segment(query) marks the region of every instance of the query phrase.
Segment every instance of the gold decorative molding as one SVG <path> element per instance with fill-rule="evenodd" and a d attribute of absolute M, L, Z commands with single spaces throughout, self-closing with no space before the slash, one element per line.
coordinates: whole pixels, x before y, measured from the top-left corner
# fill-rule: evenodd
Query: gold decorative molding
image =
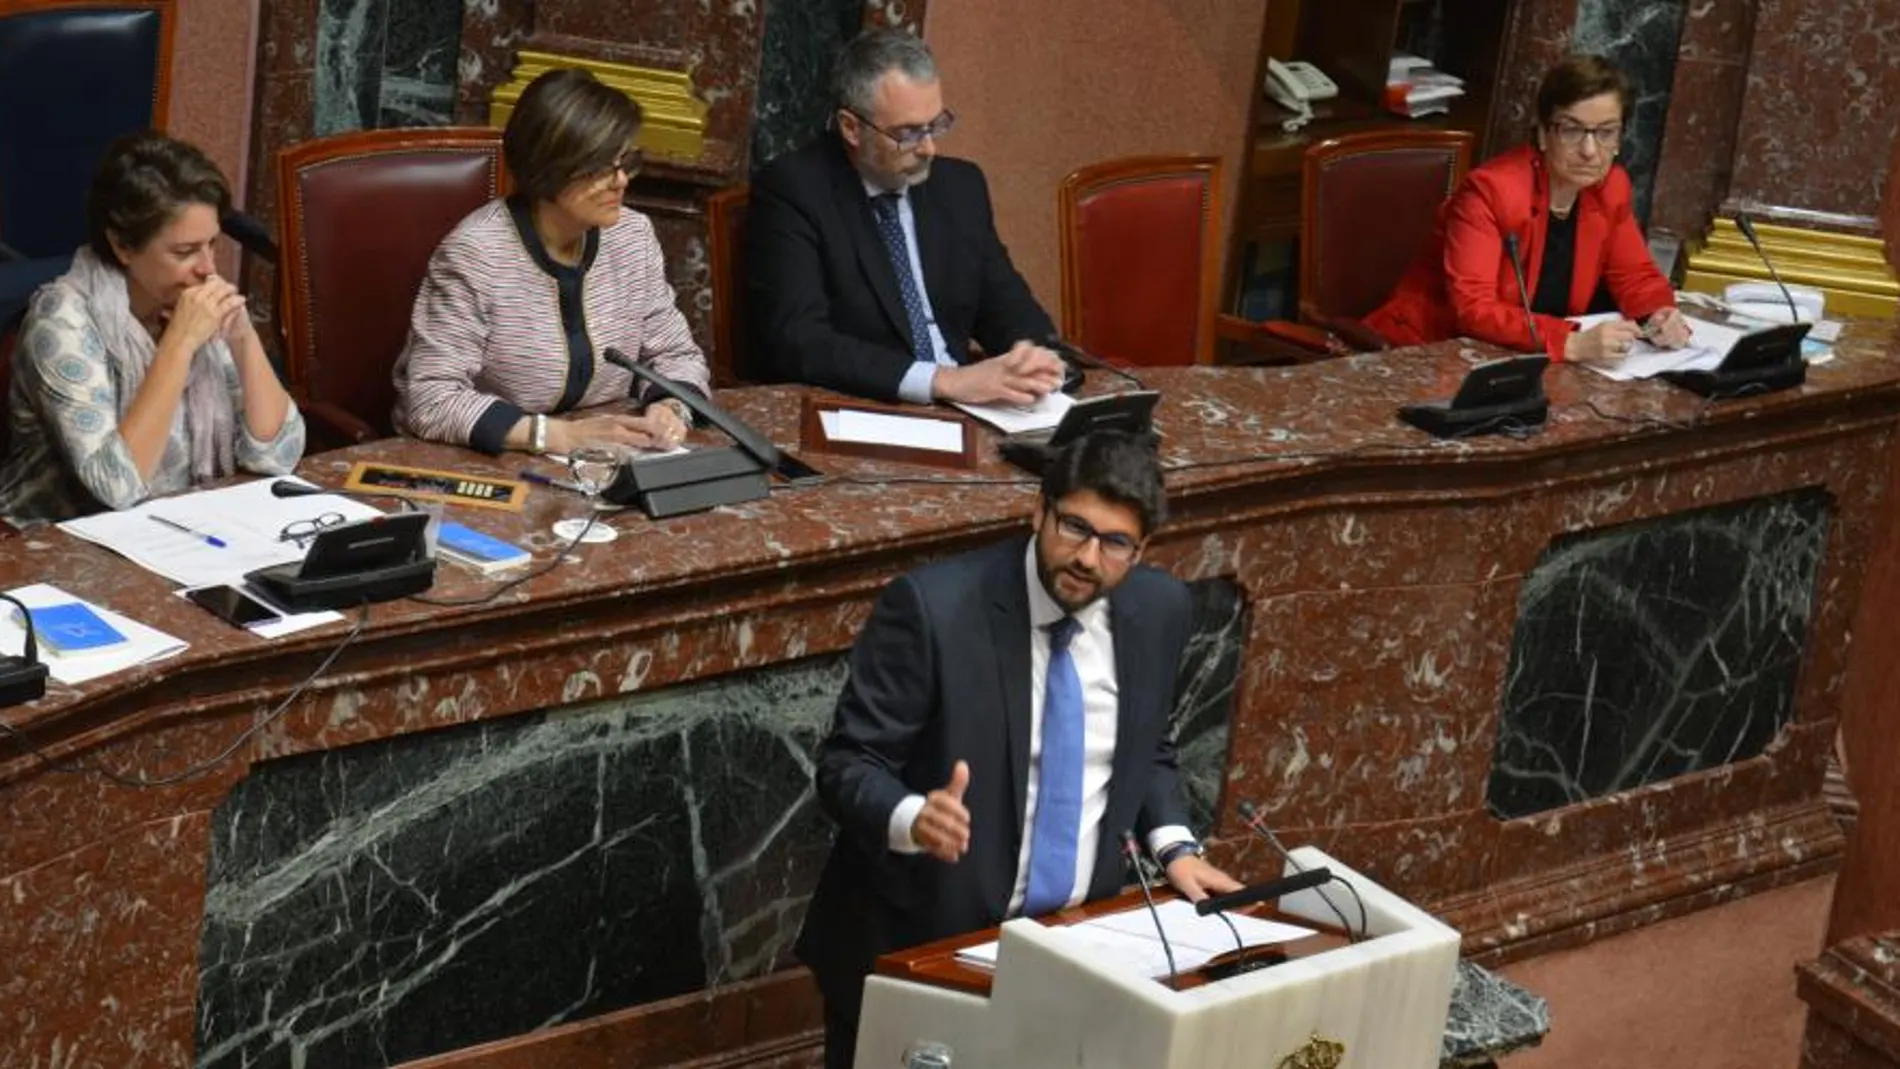
<path fill-rule="evenodd" d="M 1780 225 L 1757 223 L 1754 228 L 1785 282 L 1812 286 L 1826 293 L 1828 313 L 1892 318 L 1900 308 L 1900 285 L 1887 261 L 1881 239 Z M 1731 219 L 1718 219 L 1708 239 L 1688 257 L 1684 282 L 1685 290 L 1718 294 L 1730 283 L 1771 279 L 1768 271 Z"/>
<path fill-rule="evenodd" d="M 1309 1039 L 1303 1046 L 1281 1058 L 1275 1069 L 1337 1069 L 1342 1064 L 1346 1049 L 1344 1043 L 1321 1036 L 1318 1032 L 1312 1032 Z"/>
<path fill-rule="evenodd" d="M 496 87 L 491 94 L 489 121 L 493 127 L 504 127 L 521 93 L 534 78 L 551 69 L 574 67 L 587 70 L 605 84 L 633 98 L 642 108 L 643 120 L 636 142 L 643 152 L 691 160 L 702 156 L 708 106 L 693 95 L 690 75 L 683 71 L 673 71 L 557 54 L 524 50 L 517 52 L 517 62 L 508 81 Z"/>

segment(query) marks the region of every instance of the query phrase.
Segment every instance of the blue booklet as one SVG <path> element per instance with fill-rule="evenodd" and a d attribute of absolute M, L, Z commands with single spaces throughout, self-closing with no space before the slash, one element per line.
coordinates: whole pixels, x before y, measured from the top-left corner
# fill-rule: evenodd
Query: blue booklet
<path fill-rule="evenodd" d="M 58 654 L 76 654 L 102 650 L 127 642 L 126 638 L 85 604 L 74 602 L 30 609 L 30 615 L 37 642 Z"/>
<path fill-rule="evenodd" d="M 484 574 L 505 569 L 531 560 L 531 554 L 520 547 L 454 522 L 442 521 L 438 533 L 438 546 L 447 555 L 471 565 Z"/>

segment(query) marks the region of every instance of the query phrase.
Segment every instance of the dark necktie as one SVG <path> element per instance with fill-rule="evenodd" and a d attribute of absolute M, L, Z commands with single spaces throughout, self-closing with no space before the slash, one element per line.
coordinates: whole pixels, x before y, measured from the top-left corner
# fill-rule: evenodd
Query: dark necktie
<path fill-rule="evenodd" d="M 908 321 L 911 338 L 911 350 L 915 360 L 927 363 L 935 362 L 928 329 L 929 320 L 918 283 L 911 269 L 909 246 L 899 215 L 900 193 L 886 193 L 871 198 L 878 230 L 885 245 L 898 281 L 900 296 Z"/>
<path fill-rule="evenodd" d="M 1024 915 L 1036 916 L 1064 907 L 1074 890 L 1083 790 L 1084 736 L 1084 705 L 1080 680 L 1068 645 L 1081 627 L 1073 617 L 1066 616 L 1049 626 L 1050 652 L 1042 717 L 1036 809 L 1033 821 L 1029 866 L 1030 871 L 1023 906 Z"/>

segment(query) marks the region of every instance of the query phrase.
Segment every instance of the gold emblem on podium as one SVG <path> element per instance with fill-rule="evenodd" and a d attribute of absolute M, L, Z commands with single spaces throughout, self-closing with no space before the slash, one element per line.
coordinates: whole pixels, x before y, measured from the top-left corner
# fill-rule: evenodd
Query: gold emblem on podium
<path fill-rule="evenodd" d="M 1276 1069 L 1336 1069 L 1342 1063 L 1346 1047 L 1343 1043 L 1325 1038 L 1314 1032 L 1303 1046 L 1283 1057 L 1277 1064 Z"/>

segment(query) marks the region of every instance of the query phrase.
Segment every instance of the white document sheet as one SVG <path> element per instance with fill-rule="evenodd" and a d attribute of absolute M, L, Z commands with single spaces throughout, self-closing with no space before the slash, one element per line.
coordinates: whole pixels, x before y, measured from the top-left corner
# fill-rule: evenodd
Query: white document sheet
<path fill-rule="evenodd" d="M 958 454 L 964 451 L 964 424 L 943 419 L 868 412 L 849 409 L 820 411 L 820 419 L 827 438 L 832 441 L 895 446 Z"/>
<path fill-rule="evenodd" d="M 1682 370 L 1707 370 L 1717 368 L 1744 331 L 1736 327 L 1716 323 L 1693 316 L 1684 316 L 1691 328 L 1692 337 L 1688 346 L 1673 350 L 1652 345 L 1647 340 L 1637 339 L 1624 359 L 1602 363 L 1586 362 L 1582 365 L 1612 380 L 1625 381 L 1649 378 L 1664 372 Z M 1580 330 L 1588 330 L 1604 322 L 1621 318 L 1617 312 L 1572 318 Z"/>
<path fill-rule="evenodd" d="M 76 537 L 99 544 L 152 571 L 186 587 L 241 583 L 245 573 L 259 568 L 301 560 L 306 550 L 296 542 L 279 540 L 281 532 L 289 524 L 335 512 L 351 522 L 381 514 L 368 503 L 332 494 L 277 499 L 269 491 L 274 478 L 261 478 L 243 484 L 148 501 L 126 510 L 105 512 L 60 523 L 61 528 Z M 154 515 L 225 542 L 221 548 L 153 520 Z"/>
<path fill-rule="evenodd" d="M 70 654 L 61 654 L 39 645 L 39 654 L 52 678 L 67 685 L 77 685 L 139 664 L 172 656 L 189 648 L 185 642 L 104 607 L 76 597 L 50 584 L 34 584 L 6 592 L 34 609 L 75 602 L 85 605 L 122 635 L 127 641 L 114 646 Z M 17 618 L 18 611 L 6 605 L 6 611 L 0 614 L 0 647 L 12 651 L 20 650 L 25 630 Z"/>
<path fill-rule="evenodd" d="M 1130 971 L 1147 976 L 1167 976 L 1169 960 L 1155 929 L 1155 915 L 1159 916 L 1173 951 L 1175 967 L 1180 971 L 1190 971 L 1221 955 L 1236 950 L 1236 931 L 1242 946 L 1249 947 L 1294 941 L 1314 934 L 1313 929 L 1234 914 L 1227 915 L 1233 930 L 1217 916 L 1196 916 L 1193 904 L 1178 898 L 1159 904 L 1153 916 L 1144 907 L 1104 916 L 1066 927 L 1068 932 L 1088 945 L 1093 953 L 1113 960 Z M 999 944 L 991 942 L 959 951 L 956 956 L 962 963 L 994 969 Z"/>
<path fill-rule="evenodd" d="M 1034 430 L 1053 429 L 1074 403 L 1073 397 L 1054 390 L 1030 406 L 1018 406 L 999 404 L 982 405 L 953 402 L 954 406 L 1006 434 L 1011 434 Z"/>

